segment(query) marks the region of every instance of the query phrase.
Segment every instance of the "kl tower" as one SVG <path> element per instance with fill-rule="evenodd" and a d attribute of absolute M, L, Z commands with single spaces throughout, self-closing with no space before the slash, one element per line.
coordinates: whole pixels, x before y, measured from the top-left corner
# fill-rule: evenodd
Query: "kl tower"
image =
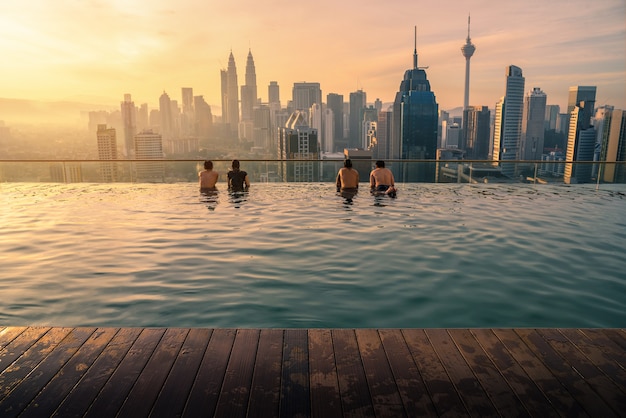
<path fill-rule="evenodd" d="M 473 55 L 475 51 L 476 47 L 471 43 L 470 32 L 470 17 L 468 14 L 468 33 L 466 43 L 462 46 L 461 50 L 463 55 L 466 59 L 465 80 L 464 105 L 463 110 L 467 109 L 469 105 L 469 91 L 470 63 L 470 59 Z"/>

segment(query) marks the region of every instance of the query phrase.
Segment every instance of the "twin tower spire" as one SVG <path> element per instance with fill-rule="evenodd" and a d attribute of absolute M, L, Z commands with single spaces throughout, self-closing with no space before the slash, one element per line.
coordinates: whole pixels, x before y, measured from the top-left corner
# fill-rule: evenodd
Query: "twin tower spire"
<path fill-rule="evenodd" d="M 236 130 L 240 120 L 251 120 L 253 117 L 252 111 L 257 100 L 257 93 L 256 76 L 254 60 L 250 49 L 247 57 L 245 77 L 245 85 L 241 85 L 241 115 L 239 111 L 239 90 L 237 73 L 235 60 L 231 49 L 228 61 L 228 65 L 226 70 L 221 70 L 221 85 L 223 122 L 231 125 L 231 128 Z"/>

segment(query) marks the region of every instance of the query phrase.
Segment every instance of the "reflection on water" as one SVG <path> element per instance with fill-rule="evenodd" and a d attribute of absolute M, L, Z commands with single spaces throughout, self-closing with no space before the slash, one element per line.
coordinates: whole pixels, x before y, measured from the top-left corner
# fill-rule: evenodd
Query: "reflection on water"
<path fill-rule="evenodd" d="M 224 191 L 198 195 L 197 184 L 1 184 L 2 209 L 0 213 L 0 324 L 31 325 L 282 327 L 626 327 L 626 261 L 626 190 L 624 185 L 602 186 L 600 191 L 586 185 L 401 184 L 397 199 L 362 193 L 346 200 L 331 183 L 292 184 L 254 184 L 250 191 L 233 194 Z"/>

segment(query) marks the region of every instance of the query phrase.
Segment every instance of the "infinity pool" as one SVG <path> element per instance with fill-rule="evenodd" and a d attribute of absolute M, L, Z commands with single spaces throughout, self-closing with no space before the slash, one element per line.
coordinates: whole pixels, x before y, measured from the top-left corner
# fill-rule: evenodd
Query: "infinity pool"
<path fill-rule="evenodd" d="M 248 194 L 233 197 L 223 190 L 214 196 L 200 196 L 195 184 L 83 184 L 0 183 L 0 325 L 234 327 L 626 327 L 626 185 L 596 185 L 454 184 L 402 184 L 397 199 L 376 198 L 363 191 L 350 202 L 335 194 L 333 183 L 284 183 L 254 184 Z"/>

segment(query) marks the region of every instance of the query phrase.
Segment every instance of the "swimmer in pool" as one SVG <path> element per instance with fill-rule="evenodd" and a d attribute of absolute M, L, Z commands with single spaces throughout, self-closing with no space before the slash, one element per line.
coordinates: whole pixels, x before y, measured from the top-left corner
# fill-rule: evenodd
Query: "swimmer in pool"
<path fill-rule="evenodd" d="M 385 165 L 384 161 L 380 160 L 375 163 L 376 168 L 370 172 L 370 188 L 372 193 L 379 195 L 387 194 L 391 197 L 396 197 L 396 191 L 394 178 L 393 174 Z"/>
<path fill-rule="evenodd" d="M 217 191 L 216 184 L 219 178 L 219 173 L 213 170 L 213 165 L 212 161 L 208 160 L 204 162 L 204 171 L 199 172 L 199 178 L 200 192 L 203 193 L 213 192 Z"/>
<path fill-rule="evenodd" d="M 352 167 L 352 163 L 350 159 L 346 159 L 344 162 L 344 166 L 339 171 L 337 176 L 336 181 L 337 192 L 340 192 L 343 197 L 347 198 L 351 198 L 355 196 L 358 191 L 359 179 L 359 174 L 357 170 Z"/>

